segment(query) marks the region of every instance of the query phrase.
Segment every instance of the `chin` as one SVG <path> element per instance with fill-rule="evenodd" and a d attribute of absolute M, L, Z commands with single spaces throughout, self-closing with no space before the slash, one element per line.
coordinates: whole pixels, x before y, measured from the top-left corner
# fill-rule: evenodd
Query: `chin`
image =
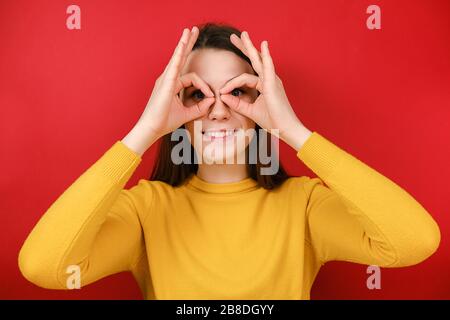
<path fill-rule="evenodd" d="M 205 151 L 203 153 L 203 162 L 207 164 L 232 164 L 241 163 L 239 164 L 245 163 L 245 149 L 239 150 L 239 151 L 234 148 L 231 150 L 222 150 L 218 147 L 212 155 L 211 152 Z M 204 150 L 208 150 L 208 146 L 204 146 Z M 241 156 L 239 160 L 236 156 L 237 154 Z"/>

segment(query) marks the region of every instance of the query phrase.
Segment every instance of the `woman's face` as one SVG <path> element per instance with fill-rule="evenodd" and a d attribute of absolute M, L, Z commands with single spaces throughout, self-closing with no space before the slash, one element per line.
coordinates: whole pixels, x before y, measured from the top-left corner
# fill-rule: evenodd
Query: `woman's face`
<path fill-rule="evenodd" d="M 207 163 L 237 163 L 237 155 L 245 156 L 245 150 L 253 136 L 253 130 L 247 130 L 255 128 L 255 122 L 250 119 L 235 112 L 221 100 L 219 90 L 230 80 L 244 73 L 254 74 L 251 66 L 244 60 L 232 52 L 225 50 L 205 48 L 192 51 L 187 59 L 181 75 L 194 72 L 210 87 L 216 98 L 205 116 L 184 124 L 189 133 L 191 142 L 196 150 L 198 157 L 200 152 L 197 147 L 202 147 L 202 159 Z M 182 90 L 180 97 L 186 107 L 191 107 L 206 97 L 201 91 L 193 86 Z M 241 99 L 251 103 L 256 100 L 258 93 L 255 88 L 242 87 L 233 89 L 230 94 L 237 96 Z M 246 133 L 248 138 L 241 139 Z M 239 136 L 240 142 L 236 142 Z"/>

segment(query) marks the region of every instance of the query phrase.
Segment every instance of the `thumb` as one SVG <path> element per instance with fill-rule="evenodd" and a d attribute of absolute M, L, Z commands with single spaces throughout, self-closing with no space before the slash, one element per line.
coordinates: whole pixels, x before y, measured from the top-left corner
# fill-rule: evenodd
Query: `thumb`
<path fill-rule="evenodd" d="M 189 107 L 186 112 L 186 117 L 185 122 L 188 122 L 198 118 L 201 117 L 206 114 L 210 106 L 214 103 L 215 99 L 214 97 L 207 97 L 200 101 L 199 103 Z"/>
<path fill-rule="evenodd" d="M 252 111 L 251 104 L 233 95 L 229 94 L 222 94 L 221 97 L 222 101 L 226 103 L 231 109 L 249 118 L 253 118 L 251 116 Z"/>

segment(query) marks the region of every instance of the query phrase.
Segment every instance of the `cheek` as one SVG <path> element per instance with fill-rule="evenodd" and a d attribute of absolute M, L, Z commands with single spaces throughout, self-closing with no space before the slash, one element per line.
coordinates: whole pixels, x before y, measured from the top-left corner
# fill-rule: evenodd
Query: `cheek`
<path fill-rule="evenodd" d="M 193 126 L 192 122 L 188 122 L 187 124 L 186 122 L 184 126 L 187 131 L 191 132 L 193 130 Z"/>
<path fill-rule="evenodd" d="M 253 103 L 255 100 L 252 95 L 248 94 L 246 94 L 242 96 L 241 95 L 240 99 L 247 102 L 248 103 Z"/>
<path fill-rule="evenodd" d="M 184 127 L 185 127 L 185 128 L 188 132 L 190 137 L 194 136 L 193 135 L 194 127 L 192 122 L 188 122 L 190 123 L 186 123 Z"/>
<path fill-rule="evenodd" d="M 240 122 L 243 128 L 248 129 L 255 128 L 255 122 L 249 118 L 248 118 L 244 116 L 240 115 Z"/>
<path fill-rule="evenodd" d="M 257 99 L 258 95 L 258 91 L 255 89 L 251 89 L 253 90 L 247 91 L 247 93 L 243 98 L 249 102 L 252 103 Z"/>
<path fill-rule="evenodd" d="M 247 124 L 248 128 L 255 128 L 255 124 L 256 125 L 254 121 L 250 119 L 247 119 Z"/>
<path fill-rule="evenodd" d="M 194 101 L 194 99 L 188 97 L 184 97 L 186 98 L 180 99 L 182 103 L 185 107 L 193 107 L 191 106 L 195 105 L 196 101 Z"/>
<path fill-rule="evenodd" d="M 189 137 L 190 143 L 194 145 L 194 138 L 197 142 L 201 142 L 202 137 L 201 130 L 203 127 L 203 124 L 201 120 L 195 120 L 185 124 L 185 128 L 188 132 L 189 133 Z M 195 130 L 200 130 L 197 134 L 196 134 Z M 197 125 L 197 129 L 196 127 Z"/>

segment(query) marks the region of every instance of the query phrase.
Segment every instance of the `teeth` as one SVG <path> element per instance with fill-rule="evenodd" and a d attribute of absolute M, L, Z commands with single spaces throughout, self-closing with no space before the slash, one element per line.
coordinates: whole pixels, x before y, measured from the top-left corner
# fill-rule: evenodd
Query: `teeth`
<path fill-rule="evenodd" d="M 230 136 L 233 135 L 235 130 L 228 130 L 224 131 L 208 131 L 204 133 L 205 136 L 210 137 L 221 138 L 226 136 Z"/>

